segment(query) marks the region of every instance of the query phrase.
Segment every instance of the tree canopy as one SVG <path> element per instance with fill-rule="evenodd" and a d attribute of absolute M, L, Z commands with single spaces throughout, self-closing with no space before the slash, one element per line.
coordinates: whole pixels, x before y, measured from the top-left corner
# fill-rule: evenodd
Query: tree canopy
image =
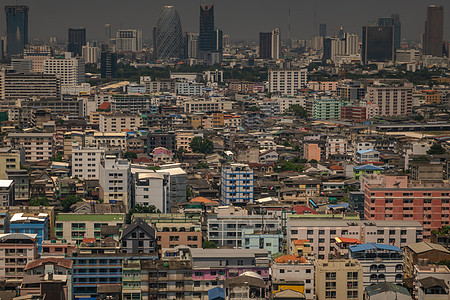
<path fill-rule="evenodd" d="M 307 118 L 308 116 L 307 110 L 302 107 L 302 106 L 295 104 L 296 105 L 292 105 L 286 110 L 286 114 L 292 115 L 301 118 Z"/>
<path fill-rule="evenodd" d="M 430 147 L 430 148 L 427 152 L 427 154 L 431 155 L 435 155 L 446 154 L 446 150 L 440 145 L 439 144 L 435 144 Z"/>
<path fill-rule="evenodd" d="M 197 153 L 201 153 L 208 154 L 213 153 L 214 146 L 212 141 L 208 139 L 204 139 L 201 137 L 194 137 L 191 142 L 190 145 L 191 148 L 193 152 Z"/>

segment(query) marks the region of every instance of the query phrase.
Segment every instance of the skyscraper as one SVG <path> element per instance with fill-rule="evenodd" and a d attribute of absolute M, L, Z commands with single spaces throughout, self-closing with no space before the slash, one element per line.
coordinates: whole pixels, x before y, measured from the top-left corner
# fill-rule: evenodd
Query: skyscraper
<path fill-rule="evenodd" d="M 86 44 L 86 29 L 84 28 L 69 28 L 68 31 L 68 52 L 70 52 L 75 56 L 82 56 L 82 47 L 87 45 Z"/>
<path fill-rule="evenodd" d="M 260 32 L 259 35 L 259 58 L 264 59 L 271 59 L 272 57 L 272 32 Z"/>
<path fill-rule="evenodd" d="M 214 51 L 214 5 L 200 5 L 200 27 L 198 43 L 199 45 L 199 52 L 200 58 L 205 58 L 208 56 L 208 52 Z"/>
<path fill-rule="evenodd" d="M 319 36 L 325 38 L 327 34 L 327 25 L 325 24 L 319 24 Z"/>
<path fill-rule="evenodd" d="M 185 32 L 184 35 L 184 57 L 187 58 L 193 58 L 197 57 L 198 43 L 198 33 Z"/>
<path fill-rule="evenodd" d="M 276 60 L 281 58 L 281 35 L 280 30 L 279 28 L 275 28 L 272 32 L 272 52 L 271 50 L 272 55 L 272 59 Z"/>
<path fill-rule="evenodd" d="M 214 32 L 214 50 L 220 52 L 218 53 L 222 53 L 223 49 L 223 31 L 220 29 L 216 29 Z"/>
<path fill-rule="evenodd" d="M 395 49 L 399 49 L 400 48 L 401 40 L 401 25 L 400 18 L 398 14 L 393 14 L 389 17 L 378 18 L 378 26 L 382 27 L 386 27 L 393 26 L 394 28 L 394 45 Z"/>
<path fill-rule="evenodd" d="M 425 23 L 425 31 L 423 37 L 423 50 L 424 54 L 439 57 L 443 55 L 443 36 L 444 20 L 443 16 L 444 14 L 444 10 L 442 6 L 431 5 L 427 7 L 427 19 Z"/>
<path fill-rule="evenodd" d="M 116 67 L 117 61 L 116 54 L 107 50 L 101 52 L 101 78 L 115 78 L 116 76 Z"/>
<path fill-rule="evenodd" d="M 174 58 L 182 58 L 183 54 L 183 37 L 181 23 L 177 10 L 172 6 L 164 6 L 160 12 L 155 33 L 156 43 L 156 58 L 162 60 Z"/>
<path fill-rule="evenodd" d="M 395 52 L 394 41 L 394 26 L 383 27 L 366 25 L 367 26 L 363 26 L 362 41 L 361 59 L 362 63 L 366 65 L 369 61 L 378 62 L 384 62 L 393 61 Z"/>
<path fill-rule="evenodd" d="M 111 24 L 105 24 L 105 40 L 108 44 L 110 42 L 111 38 Z"/>
<path fill-rule="evenodd" d="M 138 29 L 130 29 L 126 30 L 121 30 L 117 31 L 116 36 L 116 51 L 119 52 L 139 52 L 141 51 L 143 46 L 142 43 L 142 30 Z"/>
<path fill-rule="evenodd" d="M 28 44 L 28 16 L 29 8 L 26 6 L 22 6 L 16 5 L 14 6 L 5 6 L 6 19 L 7 27 L 7 43 L 6 51 L 7 57 L 11 57 L 13 55 L 17 55 L 22 54 L 26 44 Z"/>

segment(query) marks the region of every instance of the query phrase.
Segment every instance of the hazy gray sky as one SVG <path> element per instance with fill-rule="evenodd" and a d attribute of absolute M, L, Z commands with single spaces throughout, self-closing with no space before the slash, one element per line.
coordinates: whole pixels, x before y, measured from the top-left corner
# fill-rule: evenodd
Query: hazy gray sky
<path fill-rule="evenodd" d="M 317 24 L 326 23 L 328 27 L 328 34 L 337 32 L 342 24 L 345 31 L 354 32 L 361 35 L 362 25 L 379 17 L 388 16 L 393 13 L 400 14 L 403 31 L 403 37 L 407 39 L 419 40 L 424 28 L 424 23 L 426 16 L 426 5 L 431 4 L 444 5 L 446 23 L 444 29 L 445 39 L 450 40 L 450 0 L 444 0 L 277 0 L 218 0 L 212 1 L 215 5 L 215 21 L 216 27 L 223 29 L 225 34 L 229 34 L 232 40 L 257 40 L 259 31 L 268 31 L 275 27 L 280 27 L 282 31 L 282 39 L 287 38 L 288 18 L 288 7 L 291 11 L 291 37 L 303 39 L 312 37 L 314 32 L 314 7 L 317 7 Z M 55 36 L 61 39 L 67 39 L 67 28 L 86 26 L 88 40 L 95 39 L 104 40 L 105 34 L 104 23 L 111 23 L 113 33 L 118 29 L 139 28 L 143 30 L 144 40 L 151 40 L 152 29 L 156 24 L 160 9 L 165 5 L 174 5 L 177 9 L 181 18 L 183 31 L 198 32 L 199 14 L 199 0 L 78 0 L 19 0 L 18 4 L 25 4 L 30 7 L 29 26 L 30 38 L 36 37 L 46 41 L 51 36 Z M 1 9 L 0 29 L 3 35 L 5 31 L 5 23 L 4 10 Z M 13 4 L 17 1 L 5 0 L 1 4 Z"/>

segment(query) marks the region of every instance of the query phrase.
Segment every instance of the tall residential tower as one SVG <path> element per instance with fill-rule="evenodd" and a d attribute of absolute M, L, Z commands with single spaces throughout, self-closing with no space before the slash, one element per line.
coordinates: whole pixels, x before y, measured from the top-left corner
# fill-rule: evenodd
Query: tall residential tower
<path fill-rule="evenodd" d="M 443 55 L 443 39 L 444 17 L 444 9 L 442 6 L 430 5 L 427 9 L 427 19 L 425 23 L 425 31 L 423 37 L 423 50 L 424 54 L 439 57 Z"/>

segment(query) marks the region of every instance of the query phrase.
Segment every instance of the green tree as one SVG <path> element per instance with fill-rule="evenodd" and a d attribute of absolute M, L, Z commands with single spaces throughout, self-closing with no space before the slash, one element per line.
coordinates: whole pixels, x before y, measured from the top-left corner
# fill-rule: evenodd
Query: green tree
<path fill-rule="evenodd" d="M 247 108 L 247 111 L 253 112 L 257 112 L 261 110 L 260 109 L 258 106 L 251 106 Z"/>
<path fill-rule="evenodd" d="M 217 248 L 217 244 L 215 242 L 207 240 L 205 240 L 204 242 L 203 240 L 202 247 L 203 248 L 205 249 L 210 248 Z"/>
<path fill-rule="evenodd" d="M 131 223 L 131 218 L 133 214 L 138 213 L 160 213 L 160 211 L 156 209 L 156 208 L 154 205 L 146 206 L 138 204 L 134 206 L 130 209 L 130 210 L 126 215 L 126 223 L 129 224 Z"/>
<path fill-rule="evenodd" d="M 439 144 L 435 144 L 430 147 L 430 148 L 427 152 L 427 154 L 432 155 L 436 154 L 434 155 L 446 154 L 446 150 Z"/>
<path fill-rule="evenodd" d="M 191 148 L 193 152 L 200 153 L 208 154 L 212 153 L 214 148 L 213 143 L 212 141 L 208 139 L 204 139 L 201 137 L 194 137 L 191 142 L 190 145 Z"/>
<path fill-rule="evenodd" d="M 29 205 L 32 206 L 38 206 L 42 205 L 45 206 L 49 206 L 50 204 L 47 198 L 47 197 L 43 196 L 45 197 L 35 197 L 31 199 L 30 198 Z"/>
<path fill-rule="evenodd" d="M 195 169 L 208 169 L 209 167 L 210 166 L 206 163 L 204 162 L 200 162 L 196 165 Z"/>
<path fill-rule="evenodd" d="M 61 203 L 63 207 L 63 210 L 66 212 L 70 211 L 70 207 L 74 204 L 82 201 L 82 198 L 80 196 L 76 195 L 69 195 L 63 199 Z"/>
<path fill-rule="evenodd" d="M 285 114 L 290 115 L 292 115 L 301 118 L 306 118 L 308 117 L 308 113 L 307 112 L 302 106 L 298 105 L 294 104 L 296 105 L 292 105 L 286 110 Z"/>
<path fill-rule="evenodd" d="M 137 158 L 137 154 L 133 152 L 126 152 L 123 154 L 123 158 L 130 160 L 135 159 Z"/>

